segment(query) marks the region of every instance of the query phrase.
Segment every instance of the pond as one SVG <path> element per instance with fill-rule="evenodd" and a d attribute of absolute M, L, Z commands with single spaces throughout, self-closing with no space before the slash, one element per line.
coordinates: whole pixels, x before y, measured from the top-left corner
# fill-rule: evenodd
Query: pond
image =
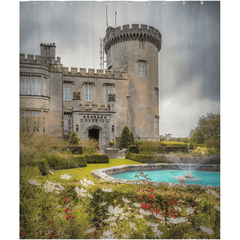
<path fill-rule="evenodd" d="M 128 171 L 120 173 L 114 174 L 111 176 L 117 179 L 136 180 L 144 180 L 144 178 L 143 177 L 136 179 L 135 175 L 141 173 L 139 172 L 144 172 L 144 174 L 148 174 L 148 176 L 147 177 L 151 179 L 150 181 L 158 182 L 179 183 L 179 179 L 184 179 L 185 183 L 188 184 L 208 185 L 213 186 L 220 186 L 220 172 L 199 171 L 179 170 L 153 170 L 149 171 L 144 170 L 140 171 Z M 184 176 L 189 173 L 193 176 L 189 178 L 184 177 Z"/>

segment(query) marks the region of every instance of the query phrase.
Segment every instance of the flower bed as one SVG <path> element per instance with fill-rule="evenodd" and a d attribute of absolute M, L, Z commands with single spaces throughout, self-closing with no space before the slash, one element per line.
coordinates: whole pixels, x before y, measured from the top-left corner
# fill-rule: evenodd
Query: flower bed
<path fill-rule="evenodd" d="M 220 193 L 219 189 L 210 189 L 206 190 L 199 187 L 191 187 L 183 188 L 179 186 L 170 188 L 168 184 L 164 184 L 158 187 L 145 180 L 142 185 L 123 184 L 104 182 L 92 181 L 86 178 L 81 178 L 74 183 L 71 183 L 72 175 L 68 173 L 75 170 L 70 171 L 66 170 L 54 170 L 49 178 L 43 176 L 38 179 L 21 180 L 20 203 L 21 207 L 20 212 L 20 238 L 36 238 L 47 239 L 56 238 L 67 239 L 71 238 L 78 239 L 109 238 L 113 239 L 132 238 L 145 238 L 149 239 L 160 238 L 164 239 L 189 238 L 204 238 L 220 239 Z M 55 180 L 51 180 L 52 175 Z M 60 177 L 58 172 L 62 173 Z"/>

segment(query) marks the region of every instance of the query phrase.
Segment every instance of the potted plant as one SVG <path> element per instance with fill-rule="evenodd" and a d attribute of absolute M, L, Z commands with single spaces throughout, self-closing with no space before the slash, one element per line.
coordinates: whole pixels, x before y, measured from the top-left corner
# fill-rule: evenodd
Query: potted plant
<path fill-rule="evenodd" d="M 115 143 L 117 142 L 113 140 L 112 139 L 109 143 L 110 148 L 113 148 Z"/>

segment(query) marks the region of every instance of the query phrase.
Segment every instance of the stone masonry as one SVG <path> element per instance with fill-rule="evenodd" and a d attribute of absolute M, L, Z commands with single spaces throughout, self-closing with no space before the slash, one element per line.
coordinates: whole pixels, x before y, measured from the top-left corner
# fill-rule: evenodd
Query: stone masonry
<path fill-rule="evenodd" d="M 37 119 L 34 123 L 36 133 L 45 133 L 53 135 L 57 137 L 62 137 L 71 133 L 71 131 L 76 131 L 80 139 L 92 137 L 98 140 L 100 149 L 106 149 L 110 140 L 115 139 L 117 147 L 124 126 L 128 126 L 133 133 L 136 139 L 158 140 L 159 132 L 159 108 L 158 104 L 159 100 L 158 67 L 158 53 L 161 48 L 161 34 L 157 29 L 144 25 L 132 24 L 132 27 L 126 25 L 116 28 L 108 27 L 104 40 L 107 57 L 107 70 L 101 70 L 77 68 L 73 68 L 69 69 L 61 64 L 61 58 L 55 56 L 56 52 L 56 47 L 55 43 L 46 44 L 40 43 L 40 55 L 28 54 L 26 58 L 24 54 L 20 53 L 20 91 L 21 115 L 21 123 L 26 131 L 29 118 L 37 115 Z"/>

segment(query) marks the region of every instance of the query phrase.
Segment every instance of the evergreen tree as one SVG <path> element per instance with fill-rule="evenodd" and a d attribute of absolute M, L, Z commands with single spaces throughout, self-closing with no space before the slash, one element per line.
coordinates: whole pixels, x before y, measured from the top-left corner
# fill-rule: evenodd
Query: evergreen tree
<path fill-rule="evenodd" d="M 72 132 L 69 138 L 69 144 L 71 145 L 75 145 L 79 144 L 80 140 L 76 132 L 72 131 Z"/>
<path fill-rule="evenodd" d="M 130 132 L 130 136 L 132 141 L 132 144 L 130 145 L 134 145 L 134 136 L 132 132 Z"/>
<path fill-rule="evenodd" d="M 125 126 L 123 130 L 120 138 L 119 147 L 120 150 L 124 148 L 126 148 L 133 143 L 132 142 L 132 141 L 129 130 L 127 126 Z"/>

